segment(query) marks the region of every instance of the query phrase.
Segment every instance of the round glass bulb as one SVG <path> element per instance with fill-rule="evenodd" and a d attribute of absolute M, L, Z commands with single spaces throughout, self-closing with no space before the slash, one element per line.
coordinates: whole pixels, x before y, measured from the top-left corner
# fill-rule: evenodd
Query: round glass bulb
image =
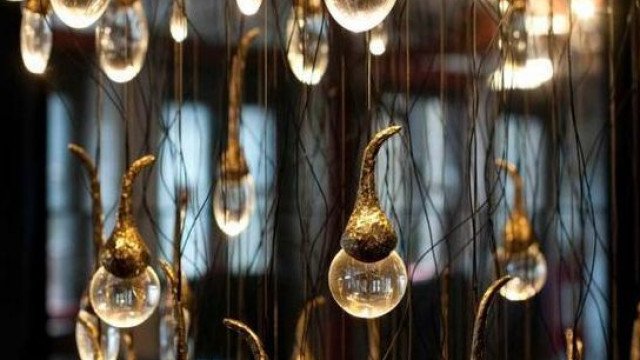
<path fill-rule="evenodd" d="M 322 13 L 311 14 L 305 18 L 296 19 L 295 11 L 292 11 L 287 22 L 287 42 L 288 46 L 287 57 L 291 70 L 298 80 L 305 84 L 314 85 L 320 82 L 327 69 L 329 61 L 329 53 L 328 30 L 327 21 L 323 17 Z"/>
<path fill-rule="evenodd" d="M 159 337 L 160 351 L 159 355 L 161 360 L 176 360 L 177 336 L 176 329 L 177 323 L 174 316 L 173 305 L 173 301 L 171 296 L 167 296 L 161 305 L 160 318 Z M 183 307 L 183 313 L 187 339 L 188 347 L 188 351 L 191 355 L 193 348 L 192 340 L 189 338 L 190 318 L 190 311 Z M 188 358 L 192 358 L 192 356 L 188 356 Z"/>
<path fill-rule="evenodd" d="M 386 27 L 384 21 L 371 30 L 371 33 L 369 43 L 369 50 L 371 54 L 375 56 L 379 56 L 385 53 L 388 42 L 388 35 Z"/>
<path fill-rule="evenodd" d="M 100 335 L 101 347 L 104 360 L 116 360 L 119 352 L 120 336 L 118 329 L 101 322 L 100 325 Z M 94 360 L 95 358 L 94 350 L 90 336 L 85 327 L 78 319 L 75 326 L 75 332 L 76 344 L 79 356 L 81 360 Z M 83 309 L 78 313 L 78 318 L 82 317 L 97 326 L 99 321 L 96 316 Z"/>
<path fill-rule="evenodd" d="M 546 281 L 547 271 L 547 266 L 545 258 L 539 248 L 538 244 L 534 243 L 525 250 L 513 253 L 505 251 L 503 248 L 498 249 L 498 258 L 506 274 L 515 277 L 500 289 L 500 294 L 507 299 L 513 301 L 521 301 L 529 299 L 538 293 L 543 287 Z"/>
<path fill-rule="evenodd" d="M 395 4 L 396 0 L 325 0 L 326 7 L 336 22 L 346 29 L 355 33 L 366 31 L 371 29 L 383 21 L 390 12 Z"/>
<path fill-rule="evenodd" d="M 171 17 L 170 22 L 170 31 L 173 39 L 177 42 L 181 42 L 185 40 L 188 34 L 188 23 L 184 7 L 180 5 L 179 1 L 175 1 L 173 5 Z"/>
<path fill-rule="evenodd" d="M 134 78 L 140 71 L 144 63 L 147 50 L 149 37 L 148 26 L 145 13 L 140 0 L 128 5 L 121 5 L 116 1 L 112 1 L 96 30 L 97 45 L 100 65 L 105 74 L 113 81 L 119 83 L 127 82 Z"/>
<path fill-rule="evenodd" d="M 395 308 L 404 296 L 407 284 L 407 274 L 405 264 L 397 253 L 393 250 L 387 258 L 374 263 L 367 263 L 359 261 L 347 254 L 344 250 L 340 250 L 331 263 L 328 276 L 331 294 L 341 308 L 352 316 L 369 319 L 380 317 Z"/>
<path fill-rule="evenodd" d="M 242 14 L 249 16 L 256 14 L 261 6 L 262 0 L 236 0 L 239 9 Z"/>
<path fill-rule="evenodd" d="M 51 0 L 51 5 L 58 18 L 64 23 L 70 27 L 79 29 L 88 27 L 97 21 L 103 14 L 109 4 L 109 0 Z"/>
<path fill-rule="evenodd" d="M 150 317 L 158 305 L 160 298 L 160 282 L 155 272 L 151 267 L 147 267 L 145 271 L 137 277 L 126 279 L 117 277 L 108 272 L 104 267 L 100 267 L 91 280 L 90 289 L 90 299 L 95 312 L 102 320 L 110 325 L 120 328 L 129 328 L 139 325 Z"/>
<path fill-rule="evenodd" d="M 222 231 L 229 236 L 236 236 L 247 228 L 254 208 L 255 200 L 255 187 L 252 175 L 248 174 L 239 181 L 221 180 L 216 184 L 213 201 L 214 215 L 216 222 Z"/>
<path fill-rule="evenodd" d="M 22 14 L 20 33 L 20 38 L 21 54 L 23 62 L 28 71 L 35 74 L 41 74 L 45 71 L 50 56 L 52 45 L 52 31 L 50 25 L 50 20 L 48 16 L 37 13 L 24 8 Z"/>

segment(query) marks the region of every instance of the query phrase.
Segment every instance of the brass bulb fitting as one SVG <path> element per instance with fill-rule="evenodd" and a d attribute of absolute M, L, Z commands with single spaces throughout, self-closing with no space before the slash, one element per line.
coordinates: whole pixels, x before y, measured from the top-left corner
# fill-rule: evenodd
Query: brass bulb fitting
<path fill-rule="evenodd" d="M 25 4 L 25 8 L 34 13 L 38 13 L 39 14 L 44 15 L 48 14 L 51 8 L 51 5 L 50 0 L 26 0 Z"/>
<path fill-rule="evenodd" d="M 501 288 L 514 278 L 510 276 L 505 276 L 492 283 L 483 295 L 479 303 L 474 322 L 472 339 L 471 360 L 485 360 L 486 332 L 488 315 L 488 311 L 496 296 Z"/>
<path fill-rule="evenodd" d="M 397 236 L 389 219 L 381 208 L 376 194 L 374 173 L 376 156 L 383 143 L 389 138 L 401 130 L 401 126 L 390 126 L 376 134 L 365 149 L 358 192 L 354 208 L 341 238 L 341 246 L 351 257 L 364 262 L 377 262 L 387 257 L 395 248 L 397 244 Z"/>
<path fill-rule="evenodd" d="M 512 180 L 515 188 L 514 197 L 514 206 L 506 222 L 504 232 L 504 247 L 507 252 L 515 253 L 516 252 L 525 251 L 529 246 L 535 242 L 535 238 L 532 227 L 525 209 L 524 202 L 524 195 L 523 191 L 524 185 L 523 180 L 517 168 L 514 164 L 502 159 L 498 159 L 494 162 L 498 168 L 505 169 Z"/>
<path fill-rule="evenodd" d="M 294 0 L 294 11 L 295 9 L 297 19 L 305 18 L 305 15 L 317 14 L 322 12 L 322 4 L 321 0 Z"/>
<path fill-rule="evenodd" d="M 227 318 L 223 319 L 223 323 L 226 327 L 239 333 L 244 339 L 247 344 L 248 344 L 254 359 L 257 360 L 268 360 L 269 358 L 265 350 L 262 342 L 258 335 L 248 326 L 244 323 L 238 320 Z"/>
<path fill-rule="evenodd" d="M 122 6 L 126 6 L 124 7 L 132 6 L 136 1 L 140 1 L 138 0 L 113 0 L 116 1 L 117 5 Z"/>

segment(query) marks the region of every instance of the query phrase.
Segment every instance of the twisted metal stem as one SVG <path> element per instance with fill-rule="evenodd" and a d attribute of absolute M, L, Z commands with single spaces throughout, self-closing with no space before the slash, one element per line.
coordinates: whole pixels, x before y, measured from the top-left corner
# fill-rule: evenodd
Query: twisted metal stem
<path fill-rule="evenodd" d="M 310 315 L 315 309 L 325 304 L 327 300 L 322 296 L 317 296 L 307 302 L 304 308 L 301 312 L 296 323 L 295 344 L 291 359 L 294 360 L 304 359 L 313 360 L 313 355 L 308 340 L 307 332 Z"/>
<path fill-rule="evenodd" d="M 524 194 L 523 190 L 524 184 L 522 177 L 519 172 L 517 168 L 514 164 L 503 159 L 496 159 L 495 163 L 498 168 L 505 169 L 507 173 L 512 180 L 515 188 L 514 191 L 514 212 L 525 213 Z"/>
<path fill-rule="evenodd" d="M 175 332 L 177 337 L 176 360 L 187 360 L 188 350 L 186 338 L 186 326 L 184 316 L 184 308 L 181 299 L 178 297 L 180 292 L 180 277 L 179 273 L 175 272 L 171 265 L 165 261 L 160 260 L 160 266 L 166 275 L 170 290 L 173 296 L 173 315 L 176 322 L 176 327 Z"/>
<path fill-rule="evenodd" d="M 146 167 L 154 163 L 155 157 L 151 155 L 146 155 L 133 162 L 127 171 L 123 176 L 122 183 L 121 197 L 119 206 L 118 221 L 120 224 L 128 221 L 132 221 L 133 218 L 132 213 L 132 199 L 133 183 L 138 174 Z"/>
<path fill-rule="evenodd" d="M 269 358 L 265 350 L 262 342 L 255 332 L 245 324 L 238 320 L 227 318 L 223 319 L 223 323 L 226 327 L 239 333 L 244 339 L 250 348 L 252 353 L 255 360 L 268 360 Z"/>
<path fill-rule="evenodd" d="M 513 279 L 511 276 L 504 276 L 493 283 L 486 291 L 480 301 L 477 311 L 474 323 L 472 342 L 472 347 L 471 360 L 485 360 L 486 331 L 488 312 L 490 306 L 499 290 L 508 282 Z"/>
<path fill-rule="evenodd" d="M 84 327 L 86 331 L 89 336 L 94 355 L 94 360 L 103 360 L 102 349 L 101 349 L 99 329 L 94 323 L 90 321 L 84 316 L 82 316 L 82 311 L 78 317 L 79 324 Z"/>
<path fill-rule="evenodd" d="M 378 202 L 375 186 L 375 171 L 376 157 L 383 143 L 395 134 L 399 132 L 402 128 L 401 126 L 391 126 L 378 132 L 370 141 L 366 147 L 363 156 L 357 201 L 360 202 L 360 201 L 368 203 L 373 202 L 377 204 Z"/>

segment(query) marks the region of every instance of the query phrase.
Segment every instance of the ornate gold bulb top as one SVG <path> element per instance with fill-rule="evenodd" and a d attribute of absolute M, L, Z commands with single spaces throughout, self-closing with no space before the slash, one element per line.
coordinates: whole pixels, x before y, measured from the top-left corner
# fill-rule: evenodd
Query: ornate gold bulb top
<path fill-rule="evenodd" d="M 512 180 L 515 188 L 514 193 L 514 205 L 505 225 L 504 234 L 504 241 L 505 249 L 510 252 L 516 252 L 526 250 L 535 240 L 531 224 L 529 220 L 524 206 L 523 181 L 515 165 L 503 159 L 496 159 L 495 164 L 500 168 L 505 169 Z"/>
<path fill-rule="evenodd" d="M 26 0 L 25 4 L 25 8 L 34 13 L 45 15 L 48 13 L 51 7 L 50 0 Z"/>
<path fill-rule="evenodd" d="M 132 197 L 133 183 L 137 175 L 146 167 L 152 164 L 155 160 L 154 156 L 148 155 L 137 160 L 132 164 L 123 177 L 122 184 L 122 189 L 116 225 L 113 232 L 107 241 L 100 254 L 100 261 L 107 271 L 115 276 L 122 278 L 130 278 L 138 276 L 145 270 L 149 263 L 150 259 L 149 251 L 144 240 L 138 230 L 134 218 L 132 208 Z"/>
<path fill-rule="evenodd" d="M 252 42 L 260 33 L 259 29 L 255 28 L 245 33 L 240 42 L 236 53 L 233 59 L 229 88 L 228 130 L 228 135 L 227 146 L 223 154 L 221 161 L 221 177 L 226 180 L 234 181 L 238 181 L 245 177 L 249 172 L 245 156 L 239 140 L 239 124 L 242 98 L 242 94 L 244 83 L 244 74 L 248 49 Z"/>
<path fill-rule="evenodd" d="M 397 244 L 397 236 L 389 219 L 381 208 L 376 194 L 374 173 L 376 156 L 383 143 L 389 138 L 401 130 L 401 126 L 390 126 L 376 134 L 366 147 L 364 154 L 358 192 L 353 211 L 341 239 L 341 247 L 352 257 L 363 262 L 377 262 L 387 257 L 395 248 Z"/>

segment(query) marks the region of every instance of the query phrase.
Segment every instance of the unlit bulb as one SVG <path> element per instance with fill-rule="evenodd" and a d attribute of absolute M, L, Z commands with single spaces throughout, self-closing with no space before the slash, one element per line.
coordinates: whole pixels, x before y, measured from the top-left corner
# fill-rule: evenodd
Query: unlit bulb
<path fill-rule="evenodd" d="M 388 33 L 384 21 L 377 26 L 371 30 L 369 42 L 369 50 L 371 54 L 375 56 L 379 56 L 385 53 L 388 41 Z"/>
<path fill-rule="evenodd" d="M 290 68 L 298 80 L 307 85 L 314 85 L 320 82 L 327 69 L 329 61 L 329 53 L 328 30 L 327 21 L 323 17 L 322 13 L 314 13 L 302 18 L 296 19 L 296 12 L 292 11 L 287 23 L 287 42 L 288 46 L 287 57 Z"/>
<path fill-rule="evenodd" d="M 397 0 L 324 0 L 327 8 L 336 22 L 346 29 L 353 32 L 357 33 L 370 30 L 384 20 L 392 9 Z"/>
<path fill-rule="evenodd" d="M 148 45 L 149 35 L 146 16 L 140 0 L 126 5 L 114 0 L 105 13 L 100 25 L 96 29 L 96 33 L 100 66 L 107 76 L 114 82 L 123 83 L 131 80 L 139 73 L 144 63 Z"/>
<path fill-rule="evenodd" d="M 159 304 L 160 296 L 160 282 L 154 270 L 150 266 L 139 275 L 130 279 L 116 277 L 107 271 L 104 267 L 100 267 L 91 280 L 90 289 L 90 299 L 95 312 L 102 320 L 110 325 L 120 328 L 128 328 L 136 326 L 148 319 Z"/>
<path fill-rule="evenodd" d="M 48 16 L 23 8 L 20 34 L 21 55 L 24 64 L 28 71 L 35 74 L 42 74 L 46 69 L 50 55 L 52 46 L 52 31 L 50 25 Z"/>
<path fill-rule="evenodd" d="M 188 23 L 185 11 L 184 2 L 174 1 L 172 11 L 170 22 L 170 31 L 173 39 L 177 42 L 181 42 L 185 40 L 188 34 Z"/>
<path fill-rule="evenodd" d="M 396 251 L 392 251 L 385 259 L 372 263 L 368 263 L 359 261 L 347 254 L 344 250 L 340 250 L 331 263 L 328 276 L 331 294 L 341 308 L 352 316 L 369 319 L 380 317 L 394 309 L 402 299 L 406 290 L 407 282 L 407 273 L 404 263 Z"/>
<path fill-rule="evenodd" d="M 533 243 L 527 248 L 521 251 L 513 252 L 506 251 L 502 248 L 498 250 L 498 258 L 506 274 L 515 277 L 500 289 L 500 294 L 507 299 L 513 301 L 521 301 L 529 299 L 538 293 L 543 287 L 546 281 L 547 271 L 547 266 L 546 261 L 537 243 Z"/>
<path fill-rule="evenodd" d="M 120 335 L 118 329 L 117 329 L 102 322 L 100 325 L 100 340 L 102 356 L 101 359 L 108 360 L 116 360 L 119 352 Z M 76 344 L 79 356 L 81 360 L 92 360 L 96 359 L 91 336 L 80 320 L 76 320 L 75 331 Z M 97 327 L 99 322 L 98 318 L 94 315 L 83 309 L 78 313 L 78 318 L 82 318 Z"/>
<path fill-rule="evenodd" d="M 109 0 L 51 0 L 52 8 L 60 20 L 67 25 L 73 28 L 84 28 L 88 27 L 97 21 L 103 14 L 109 4 Z"/>
<path fill-rule="evenodd" d="M 262 0 L 236 0 L 238 8 L 242 14 L 249 16 L 256 14 L 261 6 Z"/>
<path fill-rule="evenodd" d="M 255 200 L 255 188 L 253 179 L 251 175 L 247 174 L 239 180 L 229 180 L 221 178 L 215 186 L 213 203 L 215 220 L 222 231 L 229 236 L 236 236 L 247 228 L 254 208 Z"/>

